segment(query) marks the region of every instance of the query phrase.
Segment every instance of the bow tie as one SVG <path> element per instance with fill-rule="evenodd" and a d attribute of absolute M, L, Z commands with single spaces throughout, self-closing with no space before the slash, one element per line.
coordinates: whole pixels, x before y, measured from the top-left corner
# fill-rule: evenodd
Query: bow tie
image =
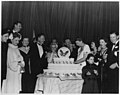
<path fill-rule="evenodd" d="M 39 43 L 38 43 L 37 44 L 41 46 L 43 45 Z"/>
<path fill-rule="evenodd" d="M 116 45 L 116 43 L 113 43 L 113 45 Z"/>

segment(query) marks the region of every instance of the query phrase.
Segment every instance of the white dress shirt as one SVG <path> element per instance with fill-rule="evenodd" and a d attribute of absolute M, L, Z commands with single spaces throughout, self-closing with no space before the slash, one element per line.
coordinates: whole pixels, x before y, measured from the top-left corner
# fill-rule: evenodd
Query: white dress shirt
<path fill-rule="evenodd" d="M 120 40 L 116 41 L 116 42 L 112 47 L 112 52 L 118 42 Z"/>
<path fill-rule="evenodd" d="M 42 57 L 43 53 L 43 47 L 41 45 L 37 44 L 39 52 L 40 58 Z"/>

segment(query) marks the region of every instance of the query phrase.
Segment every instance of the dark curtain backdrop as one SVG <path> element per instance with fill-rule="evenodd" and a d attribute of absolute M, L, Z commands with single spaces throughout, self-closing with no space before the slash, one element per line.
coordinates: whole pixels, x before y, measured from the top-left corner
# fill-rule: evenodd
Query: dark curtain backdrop
<path fill-rule="evenodd" d="M 89 42 L 93 40 L 96 41 L 98 38 L 103 37 L 108 37 L 108 36 L 111 31 L 119 31 L 119 2 L 78 2 L 80 1 L 75 2 L 71 2 L 69 1 L 65 2 L 53 1 L 55 2 L 41 1 L 2 1 L 2 28 L 12 27 L 13 23 L 18 20 L 23 22 L 23 29 L 22 34 L 24 35 L 28 35 L 31 40 L 33 36 L 33 30 L 35 30 L 35 34 L 44 33 L 46 37 L 46 40 L 49 41 L 53 38 L 56 37 L 59 42 L 63 41 L 65 37 L 69 37 L 73 42 L 77 37 L 81 37 L 86 41 L 84 42 Z"/>

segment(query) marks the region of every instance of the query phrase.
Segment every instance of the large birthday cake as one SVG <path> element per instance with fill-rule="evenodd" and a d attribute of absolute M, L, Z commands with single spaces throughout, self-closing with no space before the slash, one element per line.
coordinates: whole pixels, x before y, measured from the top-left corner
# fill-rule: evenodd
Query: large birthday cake
<path fill-rule="evenodd" d="M 48 75 L 50 74 L 58 76 L 66 76 L 64 75 L 70 76 L 74 76 L 72 75 L 77 76 L 78 75 L 79 76 L 82 72 L 79 64 L 74 64 L 74 58 L 69 58 L 70 54 L 70 50 L 68 48 L 64 47 L 60 48 L 58 51 L 58 56 L 60 57 L 52 59 L 55 60 L 53 62 L 48 64 L 48 69 L 44 69 L 44 73 Z"/>

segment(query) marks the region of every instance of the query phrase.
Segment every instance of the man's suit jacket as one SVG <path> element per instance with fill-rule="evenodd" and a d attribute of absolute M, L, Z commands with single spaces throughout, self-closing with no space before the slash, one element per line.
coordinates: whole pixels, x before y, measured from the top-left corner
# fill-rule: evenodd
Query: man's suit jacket
<path fill-rule="evenodd" d="M 106 72 L 107 76 L 106 79 L 107 77 L 106 81 L 107 79 L 106 84 L 107 82 L 106 86 L 107 85 L 106 89 L 107 87 L 106 92 L 109 93 L 118 93 L 119 89 L 119 68 L 117 66 L 113 69 L 110 68 L 111 65 L 115 63 L 117 63 L 118 66 L 119 64 L 119 41 L 112 50 L 112 46 L 111 49 L 109 51 L 108 55 L 108 59 L 106 65 Z"/>
<path fill-rule="evenodd" d="M 7 54 L 8 48 L 8 44 L 4 42 L 1 42 L 1 77 L 2 81 L 4 79 L 6 79 L 7 67 Z"/>
<path fill-rule="evenodd" d="M 30 56 L 31 68 L 31 74 L 36 75 L 41 74 L 39 73 L 43 73 L 43 69 L 46 69 L 47 67 L 47 60 L 45 56 L 46 56 L 46 52 L 45 54 L 46 50 L 45 48 L 42 44 L 43 50 L 43 54 L 41 58 L 40 57 L 39 51 L 38 48 L 37 43 L 32 43 L 34 44 L 31 44 Z"/>
<path fill-rule="evenodd" d="M 114 47 L 113 50 L 111 46 L 111 49 L 109 50 L 108 59 L 108 63 L 107 61 L 108 67 L 113 64 L 117 62 L 118 66 L 119 64 L 119 42 L 117 42 L 117 45 L 116 43 Z M 116 69 L 118 69 L 117 67 Z"/>

